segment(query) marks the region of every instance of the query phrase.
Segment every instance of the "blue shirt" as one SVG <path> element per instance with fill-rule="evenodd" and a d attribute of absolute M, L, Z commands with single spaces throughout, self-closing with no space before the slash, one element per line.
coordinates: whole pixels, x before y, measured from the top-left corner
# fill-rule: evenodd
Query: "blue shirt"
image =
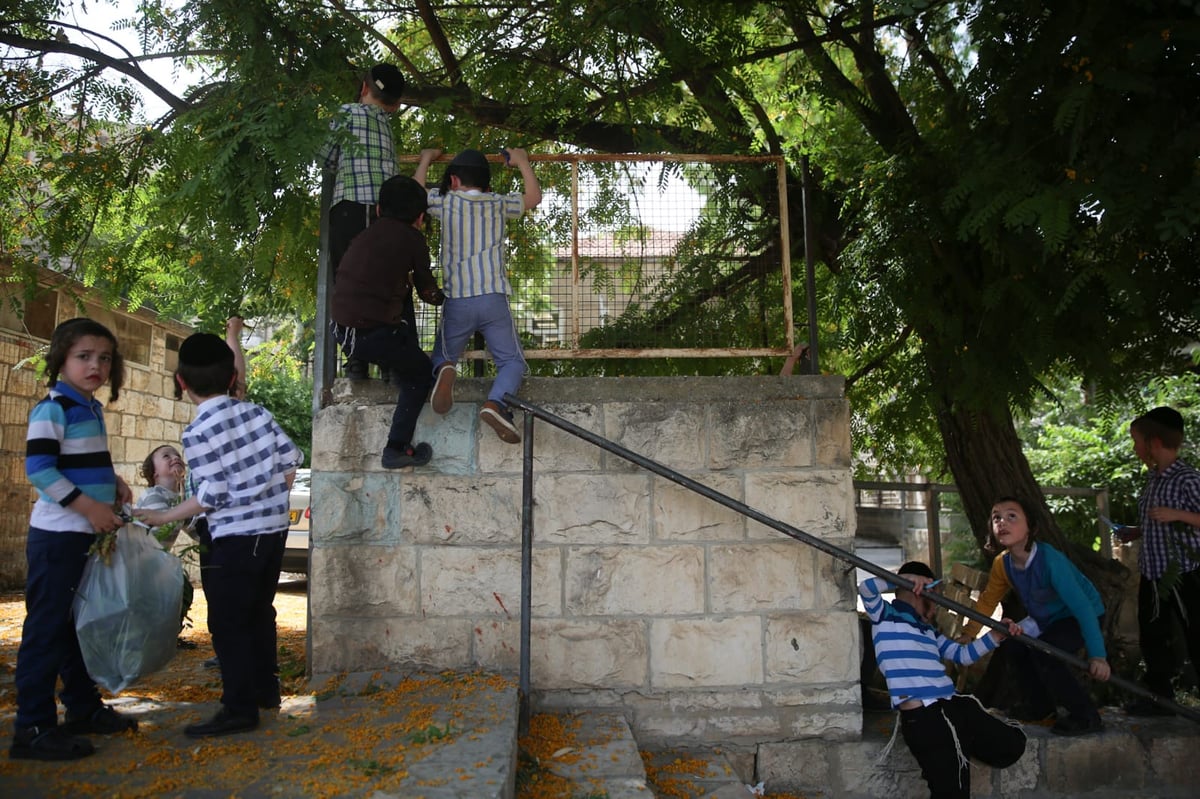
<path fill-rule="evenodd" d="M 1094 586 L 1065 555 L 1049 544 L 1034 542 L 1024 569 L 1019 568 L 1012 562 L 1010 553 L 1003 554 L 1006 575 L 1030 615 L 1043 630 L 1052 623 L 1071 616 L 1075 617 L 1079 625 L 1089 657 L 1106 658 L 1106 650 L 1098 618 L 1106 612 L 1101 596 Z"/>
<path fill-rule="evenodd" d="M 926 704 L 955 695 L 955 683 L 948 675 L 943 661 L 949 660 L 959 664 L 970 664 L 998 645 L 992 635 L 985 635 L 965 645 L 950 640 L 920 618 L 911 606 L 899 599 L 888 604 L 880 595 L 891 584 L 878 577 L 865 580 L 857 588 L 864 602 L 864 607 L 872 623 L 872 637 L 878 665 L 886 680 L 892 706 L 897 707 L 909 699 L 920 699 Z"/>
<path fill-rule="evenodd" d="M 299 466 L 302 454 L 269 412 L 257 405 L 227 396 L 217 396 L 205 400 L 197 406 L 197 417 L 184 431 L 182 440 L 196 497 L 204 508 L 212 537 L 280 532 L 288 527 L 289 492 L 285 476 Z"/>
<path fill-rule="evenodd" d="M 67 506 L 83 494 L 110 506 L 116 500 L 116 477 L 107 443 L 107 434 L 101 404 L 93 398 L 87 398 L 61 380 L 52 386 L 47 397 L 37 403 L 31 411 L 27 433 L 25 469 L 28 478 L 37 490 L 38 498 L 31 514 L 30 525 L 42 529 L 67 532 L 95 533 L 87 517 Z"/>

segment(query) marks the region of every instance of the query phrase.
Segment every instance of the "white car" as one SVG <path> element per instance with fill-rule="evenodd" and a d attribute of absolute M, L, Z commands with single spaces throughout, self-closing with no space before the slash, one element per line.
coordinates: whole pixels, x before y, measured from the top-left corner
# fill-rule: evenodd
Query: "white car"
<path fill-rule="evenodd" d="M 290 492 L 289 527 L 282 568 L 282 572 L 308 574 L 309 554 L 309 532 L 311 516 L 311 469 L 298 469 Z"/>

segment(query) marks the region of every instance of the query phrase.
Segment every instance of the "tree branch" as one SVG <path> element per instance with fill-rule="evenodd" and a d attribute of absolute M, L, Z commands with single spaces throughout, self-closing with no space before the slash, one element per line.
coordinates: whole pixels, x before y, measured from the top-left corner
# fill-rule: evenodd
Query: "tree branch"
<path fill-rule="evenodd" d="M 60 53 L 75 56 L 94 63 L 103 68 L 111 69 L 126 75 L 142 85 L 175 111 L 181 111 L 188 107 L 188 102 L 177 96 L 145 73 L 130 59 L 114 58 L 100 51 L 69 42 L 63 42 L 53 39 L 38 39 L 30 38 L 6 31 L 0 31 L 0 43 L 32 52 L 45 53 Z"/>

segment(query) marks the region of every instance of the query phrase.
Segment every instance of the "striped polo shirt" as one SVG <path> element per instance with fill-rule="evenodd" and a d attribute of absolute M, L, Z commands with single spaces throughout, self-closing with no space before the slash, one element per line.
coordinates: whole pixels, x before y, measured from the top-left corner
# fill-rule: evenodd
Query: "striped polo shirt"
<path fill-rule="evenodd" d="M 872 637 L 878 665 L 886 680 L 892 706 L 897 707 L 909 699 L 920 699 L 926 704 L 955 695 L 955 684 L 946 671 L 945 660 L 964 665 L 973 662 L 998 645 L 992 635 L 984 635 L 965 646 L 947 638 L 930 625 L 919 619 L 914 609 L 903 601 L 885 602 L 880 593 L 890 585 L 884 579 L 876 577 L 865 580 L 857 587 L 872 625 Z"/>
<path fill-rule="evenodd" d="M 30 518 L 30 526 L 52 531 L 95 533 L 85 515 L 66 507 L 82 494 L 109 505 L 116 500 L 116 476 L 108 446 L 107 433 L 100 401 L 84 396 L 61 380 L 50 388 L 48 396 L 36 404 L 30 413 L 26 446 L 26 475 L 39 493 Z"/>

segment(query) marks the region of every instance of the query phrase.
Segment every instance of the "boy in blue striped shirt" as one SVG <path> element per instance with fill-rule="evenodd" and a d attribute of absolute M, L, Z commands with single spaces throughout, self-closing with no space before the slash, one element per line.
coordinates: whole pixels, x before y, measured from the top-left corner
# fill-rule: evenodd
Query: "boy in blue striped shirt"
<path fill-rule="evenodd" d="M 943 660 L 968 665 L 996 647 L 1002 635 L 996 630 L 966 645 L 948 639 L 929 623 L 937 606 L 921 594 L 934 577 L 928 565 L 913 560 L 901 566 L 898 575 L 913 583 L 913 590 L 897 587 L 894 602 L 888 603 L 880 595 L 893 586 L 883 578 L 868 578 L 857 587 L 872 625 L 872 637 L 878 665 L 886 680 L 892 706 L 899 711 L 899 731 L 920 766 L 933 799 L 970 797 L 969 758 L 973 757 L 994 768 L 1004 768 L 1016 762 L 1024 752 L 1026 737 L 1020 727 L 991 715 L 974 696 L 957 694 Z M 1019 634 L 1020 627 L 1006 619 L 1011 634 Z"/>
<path fill-rule="evenodd" d="M 513 147 L 505 152 L 506 162 L 522 174 L 523 193 L 498 194 L 490 191 L 490 168 L 486 156 L 476 150 L 466 149 L 454 157 L 447 169 L 440 187 L 429 191 L 428 215 L 441 221 L 441 262 L 446 300 L 432 355 L 435 381 L 430 405 L 437 414 L 446 414 L 453 405 L 453 388 L 457 373 L 457 364 L 471 336 L 480 332 L 496 364 L 497 374 L 478 416 L 506 443 L 520 443 L 520 438 L 503 396 L 517 393 L 527 368 L 508 301 L 511 288 L 507 274 L 505 224 L 539 205 L 542 197 L 540 185 L 532 170 L 526 150 Z M 441 149 L 424 149 L 413 177 L 424 186 L 428 167 L 441 153 Z"/>
<path fill-rule="evenodd" d="M 94 753 L 94 745 L 80 734 L 112 734 L 137 729 L 137 722 L 104 704 L 94 681 L 87 672 L 75 630 L 72 607 L 90 550 L 100 534 L 116 531 L 123 523 L 114 506 L 132 501 L 131 488 L 115 473 L 108 445 L 102 406 L 94 394 L 107 382 L 111 401 L 118 401 L 126 374 L 115 336 L 104 325 L 83 317 L 60 323 L 52 333 L 45 365 L 50 394 L 31 409 L 27 434 L 25 469 L 39 496 L 32 510 L 26 545 L 26 612 L 15 672 L 17 713 L 10 758 L 57 761 L 78 759 Z M 63 685 L 58 697 L 66 709 L 64 723 L 59 725 L 54 689 L 60 677 Z"/>

